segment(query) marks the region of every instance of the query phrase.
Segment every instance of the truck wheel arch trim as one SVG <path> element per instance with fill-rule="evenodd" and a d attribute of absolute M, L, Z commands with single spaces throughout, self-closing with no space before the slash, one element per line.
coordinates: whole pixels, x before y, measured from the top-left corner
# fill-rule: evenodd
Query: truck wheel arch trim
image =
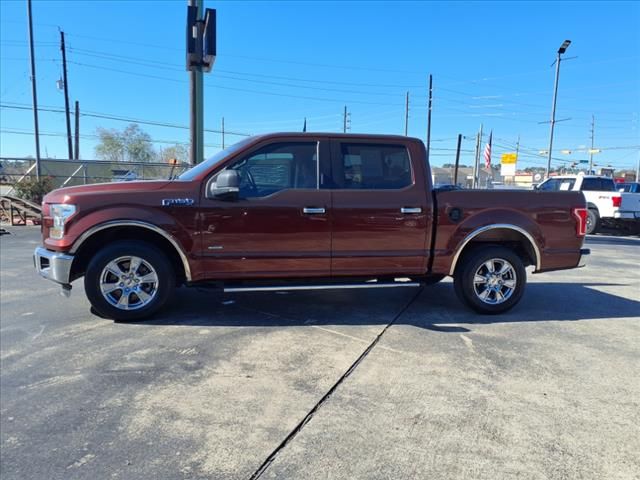
<path fill-rule="evenodd" d="M 491 224 L 478 228 L 467 235 L 461 244 L 457 249 L 453 258 L 449 273 L 449 275 L 453 275 L 455 273 L 455 269 L 460 256 L 469 242 L 479 235 L 485 232 L 496 229 L 508 229 L 513 230 L 523 235 L 529 242 L 534 250 L 535 256 L 536 271 L 541 270 L 541 256 L 539 247 L 531 234 L 522 228 L 511 224 Z"/>
<path fill-rule="evenodd" d="M 80 235 L 73 245 L 69 253 L 74 254 L 78 251 L 82 244 L 93 235 L 99 232 L 110 228 L 127 226 L 132 227 L 137 227 L 147 229 L 159 234 L 171 243 L 171 244 L 180 258 L 185 272 L 186 279 L 189 283 L 192 279 L 190 267 L 187 257 L 177 240 L 172 235 L 156 225 L 146 222 L 131 220 L 126 220 L 122 221 L 112 221 L 103 223 L 90 228 Z"/>

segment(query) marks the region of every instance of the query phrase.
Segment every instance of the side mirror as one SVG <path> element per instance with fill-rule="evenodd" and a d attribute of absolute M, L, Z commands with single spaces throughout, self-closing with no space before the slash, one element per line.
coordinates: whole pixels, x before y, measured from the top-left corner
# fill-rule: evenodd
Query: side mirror
<path fill-rule="evenodd" d="M 218 174 L 215 180 L 211 182 L 208 190 L 209 196 L 207 197 L 212 198 L 225 199 L 234 200 L 238 198 L 240 181 L 240 175 L 238 171 L 229 169 L 230 170 L 224 170 Z"/>

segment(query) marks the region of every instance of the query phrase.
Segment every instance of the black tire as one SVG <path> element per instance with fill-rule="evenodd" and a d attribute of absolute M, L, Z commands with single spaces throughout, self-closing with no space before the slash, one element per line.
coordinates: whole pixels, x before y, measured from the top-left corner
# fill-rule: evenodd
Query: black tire
<path fill-rule="evenodd" d="M 499 246 L 486 246 L 475 248 L 464 255 L 454 274 L 454 286 L 457 296 L 472 309 L 481 314 L 499 314 L 507 311 L 514 307 L 520 300 L 524 292 L 526 283 L 526 271 L 522 259 L 511 249 Z M 510 292 L 506 284 L 494 287 L 500 289 L 500 295 L 508 294 L 508 298 L 500 303 L 486 303 L 490 301 L 498 301 L 498 292 L 491 292 L 488 299 L 484 302 L 477 293 L 474 281 L 476 273 L 488 262 L 493 259 L 498 260 L 494 265 L 500 266 L 502 262 L 506 261 L 513 267 L 507 278 L 510 282 L 515 277 L 515 286 Z M 478 285 L 478 289 L 484 290 L 485 285 Z M 492 293 L 494 298 L 491 298 Z"/>
<path fill-rule="evenodd" d="M 103 248 L 92 258 L 86 270 L 84 280 L 85 292 L 93 308 L 100 316 L 118 321 L 131 321 L 149 317 L 159 310 L 171 297 L 174 291 L 176 281 L 175 274 L 172 264 L 163 252 L 151 244 L 141 241 L 119 241 Z M 153 267 L 158 281 L 152 284 L 141 283 L 139 288 L 145 288 L 154 293 L 147 304 L 133 291 L 128 295 L 127 300 L 134 299 L 134 304 L 140 302 L 141 306 L 126 310 L 116 307 L 106 299 L 101 290 L 101 277 L 106 266 L 113 261 L 126 256 L 136 256 L 145 262 L 142 267 L 137 270 L 142 275 L 148 271 L 147 266 Z M 119 289 L 121 295 L 125 294 L 123 289 Z M 156 287 L 151 291 L 151 285 Z M 117 292 L 112 295 L 118 296 Z"/>
<path fill-rule="evenodd" d="M 601 221 L 600 220 L 599 214 L 597 210 L 592 208 L 587 209 L 586 230 L 586 234 L 595 234 L 600 228 Z"/>

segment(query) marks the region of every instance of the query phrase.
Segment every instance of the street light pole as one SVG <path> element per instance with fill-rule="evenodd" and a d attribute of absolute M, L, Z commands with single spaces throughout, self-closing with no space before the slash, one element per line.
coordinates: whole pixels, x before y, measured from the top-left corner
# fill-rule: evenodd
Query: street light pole
<path fill-rule="evenodd" d="M 552 106 L 550 128 L 550 136 L 548 154 L 548 158 L 545 178 L 549 178 L 551 166 L 552 151 L 554 131 L 555 121 L 555 116 L 557 96 L 559 76 L 561 56 L 569 46 L 571 42 L 570 40 L 565 40 L 558 50 L 555 64 L 556 68 L 555 73 L 554 90 Z"/>

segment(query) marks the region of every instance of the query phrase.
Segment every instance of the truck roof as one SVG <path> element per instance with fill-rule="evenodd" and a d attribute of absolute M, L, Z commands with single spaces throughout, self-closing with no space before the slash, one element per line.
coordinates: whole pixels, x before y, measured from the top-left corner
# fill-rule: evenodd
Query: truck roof
<path fill-rule="evenodd" d="M 303 138 L 308 137 L 312 138 L 323 137 L 369 139 L 375 140 L 385 139 L 397 141 L 417 141 L 422 142 L 422 139 L 400 135 L 380 134 L 341 133 L 327 132 L 272 132 L 274 133 L 258 134 L 252 137 L 254 138 L 267 139 L 281 137 L 299 137 Z"/>
<path fill-rule="evenodd" d="M 607 176 L 601 175 L 597 175 L 577 174 L 566 174 L 562 175 L 555 175 L 548 178 L 552 179 L 556 178 L 557 179 L 567 178 L 571 179 L 580 178 L 602 178 L 614 180 L 612 178 Z"/>

